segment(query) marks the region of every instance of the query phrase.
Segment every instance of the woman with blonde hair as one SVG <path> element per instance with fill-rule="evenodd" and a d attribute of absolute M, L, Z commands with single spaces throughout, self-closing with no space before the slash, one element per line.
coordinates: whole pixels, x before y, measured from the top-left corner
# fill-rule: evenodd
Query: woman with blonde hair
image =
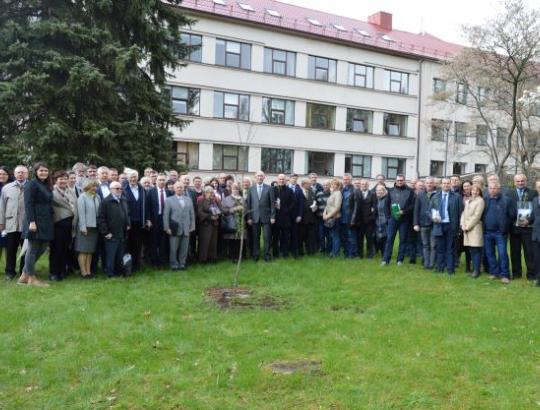
<path fill-rule="evenodd" d="M 92 257 L 96 250 L 98 239 L 98 229 L 97 218 L 101 201 L 99 195 L 97 195 L 98 183 L 94 180 L 86 180 L 83 185 L 83 191 L 77 200 L 78 218 L 79 218 L 75 244 L 75 250 L 79 252 L 78 259 L 81 275 L 85 279 L 93 278 L 91 271 Z"/>
<path fill-rule="evenodd" d="M 471 189 L 471 194 L 470 198 L 466 203 L 461 216 L 460 225 L 463 232 L 463 245 L 469 249 L 471 255 L 473 270 L 471 277 L 476 278 L 480 277 L 480 267 L 482 256 L 482 249 L 484 245 L 483 236 L 483 230 L 482 217 L 485 205 L 480 185 L 474 184 Z"/>
<path fill-rule="evenodd" d="M 331 248 L 330 257 L 338 257 L 340 249 L 339 219 L 341 215 L 342 195 L 341 191 L 342 185 L 340 181 L 335 177 L 330 183 L 330 189 L 331 193 L 328 199 L 322 216 L 324 225 L 329 229 L 332 244 Z"/>

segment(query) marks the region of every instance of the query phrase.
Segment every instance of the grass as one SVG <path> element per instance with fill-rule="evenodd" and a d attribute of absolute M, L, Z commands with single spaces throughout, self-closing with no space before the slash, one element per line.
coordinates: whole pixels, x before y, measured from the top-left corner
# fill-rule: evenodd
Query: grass
<path fill-rule="evenodd" d="M 475 281 L 460 273 L 455 277 L 433 274 L 412 265 L 379 267 L 377 260 L 331 260 L 318 257 L 244 265 L 239 284 L 254 289 L 257 294 L 270 294 L 288 302 L 282 310 L 221 310 L 206 299 L 205 288 L 231 285 L 234 265 L 225 262 L 211 267 L 195 266 L 185 272 L 145 271 L 129 279 L 83 281 L 74 278 L 44 289 L 16 286 L 13 281 L 0 284 L 1 311 L 0 330 L 0 409 L 263 409 L 532 409 L 540 407 L 540 292 L 523 280 L 504 286 L 482 277 Z M 276 361 L 294 361 L 303 359 L 321 361 L 321 373 L 273 374 L 264 366 Z"/>

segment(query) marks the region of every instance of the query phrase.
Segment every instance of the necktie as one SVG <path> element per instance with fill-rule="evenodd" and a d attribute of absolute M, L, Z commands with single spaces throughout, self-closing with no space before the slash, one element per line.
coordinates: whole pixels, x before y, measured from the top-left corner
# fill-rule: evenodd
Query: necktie
<path fill-rule="evenodd" d="M 446 208 L 447 198 L 447 194 L 443 194 L 442 198 L 441 207 L 441 220 L 444 221 L 446 220 Z"/>
<path fill-rule="evenodd" d="M 164 191 L 162 187 L 160 190 L 160 207 L 159 214 L 161 215 L 163 211 L 164 205 L 164 200 L 165 202 L 164 195 Z"/>
<path fill-rule="evenodd" d="M 518 189 L 518 196 L 520 201 L 522 201 L 523 195 L 523 189 Z"/>

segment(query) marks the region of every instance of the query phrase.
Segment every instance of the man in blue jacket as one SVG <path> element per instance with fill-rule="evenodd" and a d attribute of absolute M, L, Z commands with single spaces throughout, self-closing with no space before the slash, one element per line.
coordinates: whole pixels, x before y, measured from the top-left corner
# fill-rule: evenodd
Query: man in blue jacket
<path fill-rule="evenodd" d="M 502 283 L 507 284 L 510 276 L 509 267 L 509 260 L 507 250 L 507 238 L 511 225 L 516 219 L 516 210 L 508 196 L 501 193 L 501 187 L 499 182 L 490 182 L 488 188 L 488 196 L 485 200 L 486 204 L 483 215 L 484 241 L 484 249 L 489 265 L 490 279 L 494 279 L 501 278 Z"/>
<path fill-rule="evenodd" d="M 460 220 L 462 208 L 462 201 L 460 195 L 451 189 L 451 180 L 445 177 L 441 182 L 441 191 L 431 197 L 429 215 L 433 222 L 433 235 L 436 240 L 436 250 L 437 258 L 436 271 L 442 273 L 446 269 L 449 275 L 455 274 L 455 238 L 459 229 Z"/>
<path fill-rule="evenodd" d="M 357 234 L 356 227 L 353 225 L 352 214 L 354 207 L 354 193 L 355 189 L 352 183 L 352 176 L 349 174 L 345 174 L 343 178 L 342 200 L 340 224 L 340 230 L 341 242 L 343 245 L 345 258 L 353 258 L 357 256 L 358 249 L 357 240 Z"/>
<path fill-rule="evenodd" d="M 417 194 L 415 203 L 413 219 L 414 229 L 416 232 L 420 232 L 423 250 L 424 269 L 434 269 L 436 260 L 435 239 L 432 235 L 433 224 L 429 213 L 430 205 L 430 201 L 432 197 L 436 192 L 434 188 L 434 178 L 430 177 L 425 179 L 425 191 Z"/>

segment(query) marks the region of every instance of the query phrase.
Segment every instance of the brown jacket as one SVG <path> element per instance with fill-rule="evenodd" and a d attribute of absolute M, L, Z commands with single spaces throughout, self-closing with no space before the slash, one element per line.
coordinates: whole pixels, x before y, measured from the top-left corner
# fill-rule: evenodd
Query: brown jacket
<path fill-rule="evenodd" d="M 469 200 L 466 204 L 463 212 L 462 212 L 460 224 L 464 229 L 464 246 L 478 247 L 482 247 L 484 243 L 483 238 L 482 216 L 485 205 L 484 200 L 480 197 Z"/>

